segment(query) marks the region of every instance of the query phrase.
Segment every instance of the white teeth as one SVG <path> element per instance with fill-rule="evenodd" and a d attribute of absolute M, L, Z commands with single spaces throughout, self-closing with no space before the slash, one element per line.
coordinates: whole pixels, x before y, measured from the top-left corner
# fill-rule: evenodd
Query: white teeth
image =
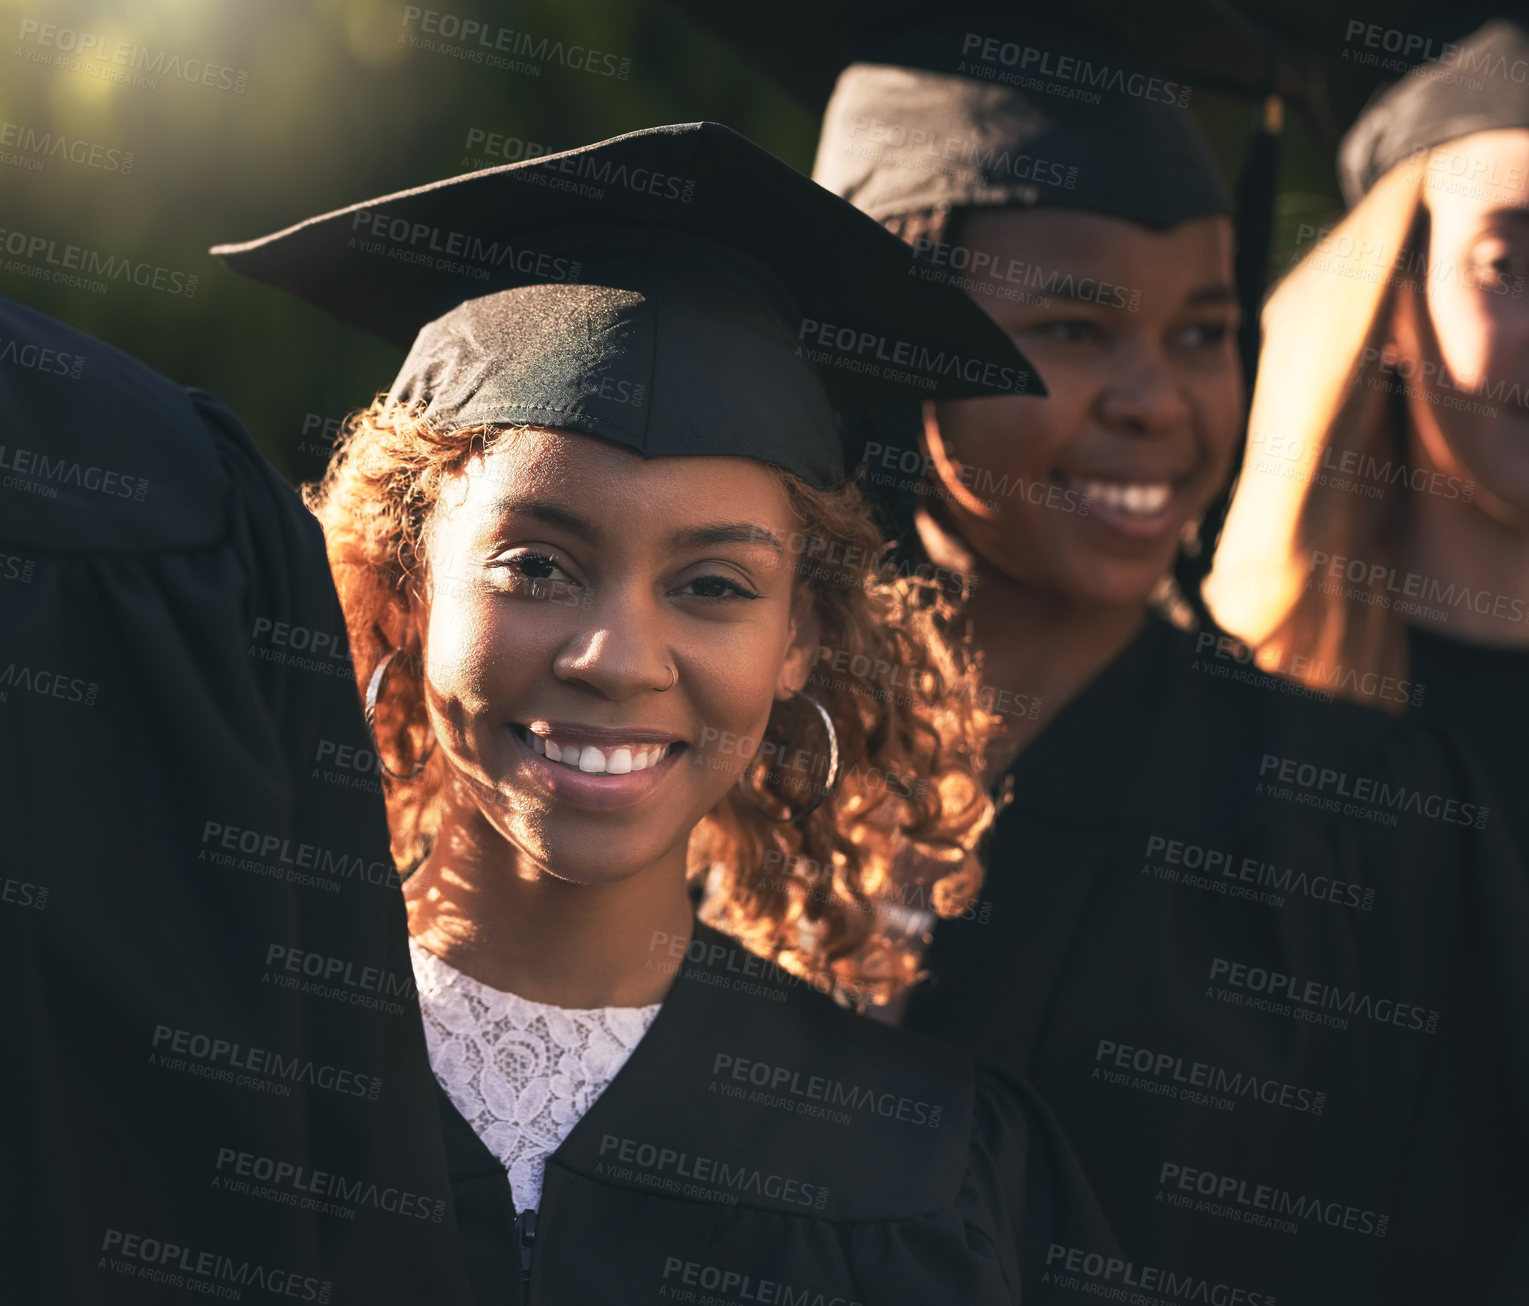
<path fill-rule="evenodd" d="M 647 769 L 658 764 L 669 750 L 669 745 L 625 745 L 606 750 L 593 746 L 560 745 L 549 738 L 524 729 L 523 735 L 532 751 L 552 761 L 588 774 L 606 774 L 619 775 Z"/>
<path fill-rule="evenodd" d="M 1169 483 L 1127 483 L 1108 481 L 1080 481 L 1075 484 L 1086 496 L 1102 505 L 1130 515 L 1146 517 L 1158 514 L 1166 507 L 1173 494 L 1173 486 Z"/>

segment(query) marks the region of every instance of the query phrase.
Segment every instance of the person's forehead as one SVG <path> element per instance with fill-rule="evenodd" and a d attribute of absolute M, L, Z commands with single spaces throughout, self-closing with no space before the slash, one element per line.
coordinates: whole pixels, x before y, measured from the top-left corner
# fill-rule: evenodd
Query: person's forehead
<path fill-rule="evenodd" d="M 1042 282 L 1054 275 L 1097 276 L 1104 268 L 1118 278 L 1141 284 L 1180 280 L 1187 276 L 1198 281 L 1210 273 L 1229 269 L 1232 249 L 1232 223 L 1222 215 L 1195 218 L 1162 231 L 1109 215 L 1060 210 L 980 209 L 971 211 L 956 230 L 952 249 L 945 252 L 947 260 L 961 259 L 978 272 L 1012 279 L 1011 259 L 1023 262 Z"/>
<path fill-rule="evenodd" d="M 1434 149 L 1428 157 L 1426 174 L 1427 200 L 1431 212 L 1463 215 L 1498 209 L 1529 209 L 1529 128 L 1487 130 L 1452 140 Z"/>
<path fill-rule="evenodd" d="M 441 496 L 488 512 L 513 510 L 514 505 L 532 500 L 548 504 L 606 499 L 613 506 L 647 509 L 662 503 L 667 511 L 712 510 L 720 503 L 745 503 L 751 514 L 777 515 L 787 504 L 776 472 L 764 462 L 745 457 L 709 455 L 646 458 L 623 446 L 598 437 L 552 428 L 524 428 L 503 433 L 485 451 L 466 460 L 451 476 L 456 493 Z"/>

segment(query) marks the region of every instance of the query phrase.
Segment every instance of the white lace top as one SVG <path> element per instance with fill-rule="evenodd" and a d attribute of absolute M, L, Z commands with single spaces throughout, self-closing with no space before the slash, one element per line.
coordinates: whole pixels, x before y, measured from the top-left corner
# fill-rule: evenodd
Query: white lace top
<path fill-rule="evenodd" d="M 545 1163 L 624 1064 L 657 1015 L 661 1004 L 635 1008 L 566 1009 L 534 1002 L 489 987 L 460 972 L 410 938 L 410 948 L 432 1069 L 443 1089 L 486 1146 L 505 1164 L 518 1210 L 539 1207 Z"/>

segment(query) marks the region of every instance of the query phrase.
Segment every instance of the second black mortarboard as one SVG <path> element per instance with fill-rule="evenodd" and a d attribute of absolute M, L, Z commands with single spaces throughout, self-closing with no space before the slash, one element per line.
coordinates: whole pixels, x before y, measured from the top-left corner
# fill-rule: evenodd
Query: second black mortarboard
<path fill-rule="evenodd" d="M 907 246 L 838 198 L 725 126 L 701 123 L 636 132 L 581 149 L 470 174 L 351 206 L 245 244 L 213 250 L 238 272 L 283 287 L 348 322 L 411 349 L 390 396 L 418 408 L 442 431 L 485 425 L 544 425 L 609 439 L 649 457 L 705 454 L 753 457 L 782 466 L 818 486 L 833 484 L 844 472 L 836 407 L 1045 391 L 1008 336 L 956 287 L 921 276 Z"/>
<path fill-rule="evenodd" d="M 1143 66 L 1129 54 L 1078 34 L 1033 27 L 1014 41 L 955 25 L 900 36 L 842 73 L 824 115 L 814 177 L 877 219 L 966 207 L 1060 208 L 1095 212 L 1159 229 L 1232 210 L 1213 157 L 1186 110 L 1193 89 Z"/>

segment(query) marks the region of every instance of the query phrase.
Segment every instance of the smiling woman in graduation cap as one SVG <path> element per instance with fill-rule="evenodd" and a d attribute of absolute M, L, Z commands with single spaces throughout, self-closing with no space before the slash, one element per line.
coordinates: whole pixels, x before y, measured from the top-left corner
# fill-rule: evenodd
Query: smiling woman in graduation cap
<path fill-rule="evenodd" d="M 1529 782 L 1529 754 L 1521 745 L 1529 720 L 1529 29 L 1507 20 L 1491 23 L 1379 95 L 1346 137 L 1338 164 L 1351 213 L 1316 241 L 1271 298 L 1264 316 L 1268 382 L 1254 393 L 1252 459 L 1241 479 L 1206 593 L 1220 620 L 1304 682 L 1437 720 L 1459 731 L 1487 771 L 1523 855 L 1529 854 L 1529 805 L 1517 800 Z"/>
<path fill-rule="evenodd" d="M 888 996 L 909 979 L 908 961 L 877 937 L 871 897 L 896 890 L 890 868 L 905 843 L 945 863 L 941 895 L 957 902 L 976 889 L 970 851 L 992 811 L 968 769 L 981 718 L 913 585 L 879 569 L 880 542 L 845 475 L 834 403 L 1040 389 L 1017 349 L 955 290 L 908 277 L 906 249 L 850 207 L 724 127 L 665 127 L 379 199 L 219 253 L 235 267 L 412 348 L 388 396 L 352 422 L 323 482 L 314 490 L 384 768 L 455 1192 L 480 1300 L 570 1303 L 697 1299 L 1006 1302 L 1018 1291 L 1017 1258 L 1039 1257 L 1076 1174 L 1024 1090 L 983 1078 L 926 1042 L 862 1021 L 823 994 Z M 872 696 L 809 674 L 839 652 L 883 666 L 889 692 Z M 429 267 L 412 250 L 430 241 L 452 253 Z M 705 886 L 709 925 L 696 921 L 692 891 Z"/>
<path fill-rule="evenodd" d="M 1011 42 L 959 27 L 915 36 L 844 71 L 826 114 L 815 175 L 909 240 L 932 278 L 959 282 L 1013 336 L 1047 380 L 1048 398 L 1025 406 L 1001 396 L 926 403 L 900 449 L 895 426 L 867 451 L 869 483 L 903 499 L 909 551 L 973 579 L 965 609 L 989 701 L 1010 706 L 989 771 L 1013 796 L 994 824 L 982 910 L 938 923 L 927 960 L 934 978 L 911 994 L 905 1023 L 1030 1078 L 1057 1110 L 1124 1246 L 1128 1270 L 1075 1245 L 1055 1261 L 1090 1293 L 1154 1285 L 1173 1300 L 1472 1301 L 1520 1283 L 1512 1245 L 1523 1229 L 1529 983 L 1520 939 L 1529 931 L 1522 881 L 1460 758 L 1429 731 L 1347 704 L 1324 704 L 1246 663 L 1219 632 L 1181 630 L 1153 610 L 1179 546 L 1225 479 L 1241 422 L 1229 202 L 1182 103 L 1189 91 L 1099 43 L 1032 26 Z"/>

